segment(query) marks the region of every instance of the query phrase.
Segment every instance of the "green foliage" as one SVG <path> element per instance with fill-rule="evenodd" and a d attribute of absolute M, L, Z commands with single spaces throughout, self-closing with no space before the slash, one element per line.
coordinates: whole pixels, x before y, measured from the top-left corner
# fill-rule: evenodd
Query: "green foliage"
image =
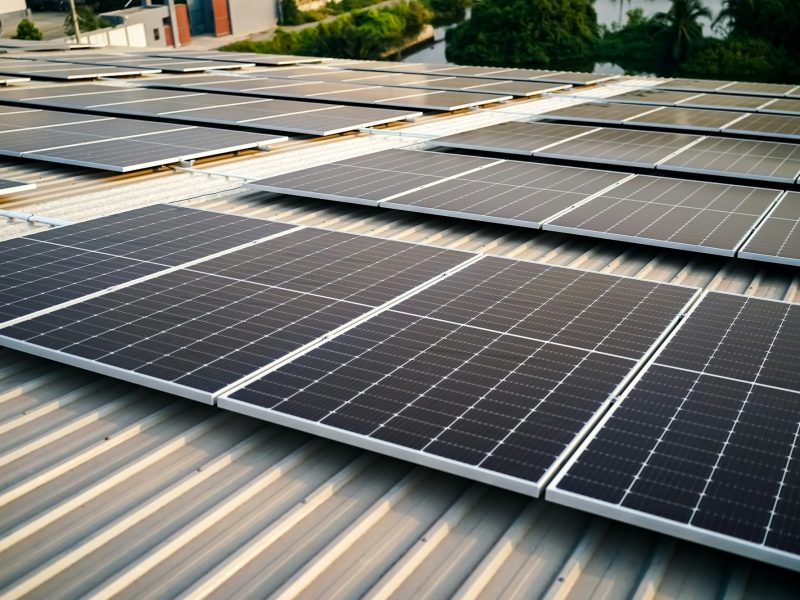
<path fill-rule="evenodd" d="M 43 36 L 42 32 L 35 26 L 33 22 L 27 19 L 22 19 L 19 23 L 17 27 L 16 33 L 13 37 L 13 39 L 28 40 L 42 40 Z"/>
<path fill-rule="evenodd" d="M 305 13 L 299 10 L 295 0 L 280 0 L 281 14 L 280 24 L 291 26 L 303 24 L 314 20 L 313 18 L 309 18 Z"/>
<path fill-rule="evenodd" d="M 708 8 L 704 6 L 701 0 L 673 0 L 670 9 L 665 13 L 658 13 L 653 17 L 657 21 L 663 22 L 667 27 L 670 33 L 672 48 L 672 57 L 674 61 L 679 62 L 688 58 L 703 42 L 703 31 L 699 19 L 704 18 L 711 19 L 712 15 Z"/>
<path fill-rule="evenodd" d="M 590 56 L 598 37 L 597 19 L 592 0 L 483 0 L 474 6 L 471 19 L 447 31 L 447 59 L 460 64 L 471 64 L 516 67 L 556 67 L 567 66 Z"/>
<path fill-rule="evenodd" d="M 466 10 L 471 4 L 470 0 L 424 0 L 425 5 L 430 9 L 433 14 L 433 25 L 437 26 L 458 23 L 464 20 L 466 16 Z"/>
<path fill-rule="evenodd" d="M 248 41 L 238 42 L 225 46 L 222 50 L 287 54 L 297 53 L 306 55 L 361 59 L 376 59 L 384 56 L 418 35 L 431 17 L 430 12 L 420 3 L 413 0 L 380 9 L 349 12 L 329 22 L 294 32 L 289 32 L 279 29 L 271 40 L 259 42 Z"/>
<path fill-rule="evenodd" d="M 781 81 L 795 82 L 800 80 L 800 67 L 796 60 L 792 60 L 785 50 L 775 47 L 765 40 L 753 38 L 731 37 L 724 40 L 709 40 L 706 48 L 689 61 L 681 65 L 681 72 L 688 75 L 714 78 L 772 82 Z"/>
<path fill-rule="evenodd" d="M 800 3 L 796 0 L 726 0 L 723 9 L 714 23 L 726 30 L 731 38 L 744 39 L 751 38 L 765 40 L 775 47 L 783 49 L 796 60 L 800 59 Z"/>
<path fill-rule="evenodd" d="M 77 5 L 76 10 L 78 18 L 78 23 L 81 33 L 87 32 L 106 27 L 108 27 L 112 24 L 96 15 L 94 6 L 86 5 Z M 75 33 L 73 18 L 70 11 L 65 19 L 63 28 L 66 35 L 74 35 Z"/>
<path fill-rule="evenodd" d="M 608 62 L 620 65 L 628 73 L 646 73 L 658 70 L 654 65 L 663 65 L 669 62 L 670 52 L 670 40 L 668 26 L 660 20 L 647 18 L 640 7 L 627 12 L 627 21 L 624 26 L 615 26 L 610 30 L 604 31 L 598 47 L 597 58 L 602 62 Z"/>

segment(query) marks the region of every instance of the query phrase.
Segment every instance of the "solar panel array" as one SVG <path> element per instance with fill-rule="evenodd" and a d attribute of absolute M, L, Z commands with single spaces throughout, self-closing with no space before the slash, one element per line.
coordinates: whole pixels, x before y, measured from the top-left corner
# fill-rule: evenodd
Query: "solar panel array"
<path fill-rule="evenodd" d="M 800 310 L 796 305 L 709 292 L 696 305 L 697 289 L 521 261 L 164 205 L 159 205 L 0 243 L 0 345 L 15 348 L 414 462 L 535 496 L 545 491 L 550 500 L 800 570 L 800 496 L 795 488 L 800 470 L 800 379 L 793 365 L 800 341 Z M 732 194 L 744 204 L 763 201 L 760 192 L 672 189 L 666 192 L 701 200 L 717 194 L 706 210 L 730 208 Z M 455 172 L 455 164 L 431 163 L 413 170 L 441 175 Z"/>
<path fill-rule="evenodd" d="M 769 189 L 660 177 L 443 153 L 396 149 L 322 165 L 245 184 L 250 189 L 497 223 L 549 230 L 734 257 L 783 192 Z"/>
<path fill-rule="evenodd" d="M 696 92 L 718 93 L 773 97 L 783 97 L 796 94 L 800 86 L 788 84 L 777 84 L 742 82 L 736 82 L 720 80 L 686 79 L 678 78 L 657 85 L 656 89 Z"/>
<path fill-rule="evenodd" d="M 757 229 L 738 255 L 743 258 L 800 266 L 800 193 L 794 192 L 787 192 Z"/>
<path fill-rule="evenodd" d="M 147 74 L 157 74 L 161 70 L 150 68 L 114 66 L 68 64 L 56 62 L 7 58 L 1 58 L 0 63 L 0 74 L 14 76 L 21 76 L 33 79 L 61 80 L 65 81 L 74 80 L 96 79 L 100 77 L 129 77 Z"/>
<path fill-rule="evenodd" d="M 718 133 L 754 136 L 778 140 L 800 140 L 800 117 L 782 114 L 762 114 L 725 110 L 694 108 L 688 108 L 683 105 L 659 107 L 625 104 L 619 105 L 606 103 L 598 104 L 592 103 L 551 111 L 540 116 L 545 120 L 563 120 L 595 124 L 614 124 L 642 128 L 674 129 L 691 133 L 713 132 Z"/>
<path fill-rule="evenodd" d="M 512 99 L 512 95 L 472 91 L 444 91 L 382 86 L 363 83 L 356 84 L 309 79 L 296 80 L 281 70 L 281 74 L 271 70 L 265 74 L 249 74 L 247 78 L 218 75 L 196 76 L 190 80 L 182 77 L 154 79 L 142 82 L 143 86 L 172 89 L 191 89 L 258 97 L 324 101 L 367 106 L 383 106 L 395 108 L 446 112 L 487 105 Z"/>
<path fill-rule="evenodd" d="M 352 61 L 346 60 L 330 62 L 330 66 L 347 69 L 369 71 L 418 74 L 430 74 L 460 77 L 474 77 L 520 81 L 540 81 L 550 83 L 574 85 L 591 85 L 619 79 L 619 75 L 613 75 L 590 73 L 513 68 L 483 67 L 417 63 L 407 63 L 384 61 Z"/>
<path fill-rule="evenodd" d="M 595 197 L 545 224 L 545 229 L 617 240 L 642 243 L 729 256 L 733 257 L 782 192 L 764 189 L 641 175 L 633 178 Z"/>
<path fill-rule="evenodd" d="M 206 402 L 225 395 L 230 408 L 280 422 L 287 415 L 298 428 L 320 428 L 324 435 L 366 447 L 378 441 L 382 451 L 535 495 L 571 448 L 697 293 L 696 289 L 311 228 L 298 227 L 167 206 L 156 206 L 0 244 L 5 272 L 0 297 L 5 308 L 0 344 Z"/>
<path fill-rule="evenodd" d="M 417 117 L 421 113 L 381 108 L 341 106 L 306 102 L 291 102 L 276 100 L 261 100 L 217 94 L 95 84 L 0 91 L 0 99 L 29 106 L 45 106 L 58 109 L 82 110 L 113 115 L 146 117 L 197 124 L 220 125 L 257 130 L 325 136 Z"/>
<path fill-rule="evenodd" d="M 79 64 L 151 69 L 167 73 L 188 73 L 235 69 L 255 66 L 255 63 L 241 62 L 179 58 L 150 57 L 141 55 L 100 54 L 81 54 L 75 55 L 48 55 L 44 57 L 26 56 L 32 60 L 45 60 L 68 64 Z"/>
<path fill-rule="evenodd" d="M 285 137 L 244 132 L 224 131 L 200 127 L 96 116 L 46 110 L 21 110 L 0 115 L 0 155 L 62 163 L 119 172 L 125 172 L 240 150 L 264 148 L 269 144 L 285 141 Z"/>
<path fill-rule="evenodd" d="M 650 364 L 546 492 L 551 500 L 800 571 L 800 381 L 795 364 L 800 338 L 800 306 L 792 304 L 709 291 Z"/>
<path fill-rule="evenodd" d="M 403 73 L 372 72 L 309 66 L 290 68 L 278 68 L 267 71 L 261 71 L 257 75 L 278 78 L 312 80 L 360 85 L 412 88 L 435 90 L 493 93 L 518 97 L 529 97 L 569 89 L 570 85 L 541 82 L 493 79 L 474 77 L 458 77 L 443 75 L 430 75 Z"/>
<path fill-rule="evenodd" d="M 574 161 L 589 162 L 598 165 L 607 164 L 742 179 L 755 182 L 761 181 L 794 184 L 800 175 L 800 146 L 785 143 L 650 131 L 630 130 L 545 122 L 523 123 L 516 122 L 496 125 L 436 139 L 433 143 L 437 146 Z"/>
<path fill-rule="evenodd" d="M 235 62 L 267 66 L 277 66 L 322 63 L 330 61 L 331 59 L 319 57 L 239 52 L 204 51 L 188 51 L 181 50 L 177 51 L 151 52 L 147 56 L 189 60 L 205 60 L 221 62 Z"/>

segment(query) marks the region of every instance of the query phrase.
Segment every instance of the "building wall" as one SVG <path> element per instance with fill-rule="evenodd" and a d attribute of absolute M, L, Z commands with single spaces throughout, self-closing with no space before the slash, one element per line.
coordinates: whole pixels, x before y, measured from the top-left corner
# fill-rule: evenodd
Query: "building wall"
<path fill-rule="evenodd" d="M 26 0 L 0 0 L 0 15 L 10 14 L 8 13 L 27 12 Z"/>
<path fill-rule="evenodd" d="M 146 47 L 166 47 L 166 37 L 164 29 L 164 19 L 168 17 L 168 7 L 159 6 L 135 11 L 113 11 L 99 15 L 110 21 L 117 26 L 125 26 L 138 33 L 140 29 L 132 27 L 138 25 L 143 26 Z M 143 44 L 127 42 L 127 46 L 140 46 Z M 118 44 L 118 39 L 114 45 Z"/>
<path fill-rule="evenodd" d="M 255 33 L 277 27 L 277 0 L 228 0 L 232 34 Z"/>

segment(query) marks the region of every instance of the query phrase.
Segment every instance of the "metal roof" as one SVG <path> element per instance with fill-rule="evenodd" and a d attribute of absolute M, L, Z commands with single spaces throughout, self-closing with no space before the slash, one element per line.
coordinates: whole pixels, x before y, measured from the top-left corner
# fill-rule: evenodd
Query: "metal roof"
<path fill-rule="evenodd" d="M 19 353 L 0 350 L 0 596 L 46 598 L 105 597 L 212 597 L 395 598 L 488 597 L 579 598 L 788 598 L 797 596 L 797 574 L 588 514 L 475 483 Z M 267 154 L 248 154 L 176 169 L 113 177 L 75 169 L 0 161 L 0 177 L 37 181 L 40 188 L 0 204 L 1 208 L 75 221 L 167 200 L 226 212 L 465 249 L 772 298 L 797 300 L 800 278 L 795 270 L 751 262 L 424 215 L 241 191 L 242 176 L 256 178 L 389 147 L 420 143 L 430 134 L 449 133 L 565 105 L 564 100 L 546 99 L 444 118 L 427 118 L 392 135 L 366 134 L 292 143 Z M 42 226 L 14 220 L 0 224 L 0 238 L 15 237 Z"/>

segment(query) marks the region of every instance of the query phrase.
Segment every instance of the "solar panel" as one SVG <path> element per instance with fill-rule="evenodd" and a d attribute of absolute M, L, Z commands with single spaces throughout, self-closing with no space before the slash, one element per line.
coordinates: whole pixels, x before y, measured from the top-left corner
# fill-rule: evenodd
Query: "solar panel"
<path fill-rule="evenodd" d="M 794 183 L 800 174 L 800 147 L 792 144 L 772 142 L 734 139 L 718 137 L 707 137 L 659 164 L 657 168 L 673 171 L 718 175 L 758 181 L 770 181 L 782 183 Z"/>
<path fill-rule="evenodd" d="M 470 258 L 470 254 L 426 246 L 312 229 L 296 231 L 214 258 L 194 268 L 217 273 L 181 268 L 4 328 L 0 340 L 5 345 L 201 401 L 212 402 L 212 394 L 252 372 L 368 313 L 385 299 L 398 296 Z"/>
<path fill-rule="evenodd" d="M 569 85 L 535 82 L 528 82 L 505 80 L 490 80 L 479 78 L 447 76 L 443 74 L 430 75 L 403 73 L 377 73 L 360 71 L 309 69 L 307 74 L 299 74 L 303 78 L 324 81 L 337 81 L 345 83 L 439 90 L 468 91 L 526 97 L 568 89 Z"/>
<path fill-rule="evenodd" d="M 607 406 L 616 389 L 694 295 L 696 290 L 542 265 L 488 257 L 466 267 L 386 311 L 219 398 L 222 407 L 535 496 L 567 452 Z"/>
<path fill-rule="evenodd" d="M 583 85 L 593 85 L 614 80 L 619 79 L 620 75 L 610 75 L 591 73 L 569 72 L 561 72 L 553 74 L 538 76 L 535 81 L 549 82 L 574 85 L 580 86 Z"/>
<path fill-rule="evenodd" d="M 157 70 L 162 72 L 177 73 L 203 72 L 212 70 L 229 69 L 239 69 L 249 66 L 255 66 L 255 63 L 229 62 L 189 59 L 164 58 L 123 55 L 91 55 L 85 56 L 81 55 L 77 57 L 49 57 L 52 61 L 61 63 L 116 66 L 134 68 L 138 67 Z"/>
<path fill-rule="evenodd" d="M 606 101 L 617 103 L 636 104 L 662 106 L 671 106 L 683 103 L 700 95 L 690 92 L 662 90 L 658 89 L 640 89 L 609 97 Z"/>
<path fill-rule="evenodd" d="M 800 514 L 798 437 L 800 433 L 800 383 L 795 362 L 800 338 L 800 307 L 792 304 L 709 291 L 634 386 L 617 402 L 591 439 L 584 444 L 546 492 L 549 500 L 800 571 Z"/>
<path fill-rule="evenodd" d="M 639 175 L 622 183 L 546 223 L 544 229 L 582 235 L 729 256 L 734 256 L 736 251 L 776 200 L 781 193 L 774 190 Z"/>
<path fill-rule="evenodd" d="M 792 140 L 800 140 L 800 118 L 793 116 L 762 114 L 749 114 L 743 118 L 724 128 L 724 133 L 737 133 Z"/>
<path fill-rule="evenodd" d="M 758 111 L 764 106 L 772 102 L 772 100 L 761 97 L 716 93 L 714 94 L 700 94 L 679 103 L 680 106 L 703 108 L 709 108 L 725 110 L 737 110 Z"/>
<path fill-rule="evenodd" d="M 697 92 L 712 92 L 723 91 L 727 94 L 727 88 L 734 82 L 722 80 L 690 79 L 682 78 L 677 78 L 658 84 L 655 89 Z"/>
<path fill-rule="evenodd" d="M 531 156 L 536 149 L 587 134 L 598 129 L 593 127 L 560 124 L 507 122 L 436 139 L 432 142 L 438 146 L 514 154 L 520 154 L 524 156 Z"/>
<path fill-rule="evenodd" d="M 277 176 L 245 184 L 249 189 L 297 195 L 314 198 L 375 206 L 380 202 L 441 181 L 446 178 L 489 166 L 498 161 L 485 158 L 407 150 L 389 150 Z"/>
<path fill-rule="evenodd" d="M 693 132 L 718 132 L 743 118 L 748 113 L 743 113 L 721 110 L 710 110 L 674 107 L 664 107 L 630 119 L 624 123 L 628 125 L 664 128 Z"/>
<path fill-rule="evenodd" d="M 213 133 L 210 140 L 192 145 L 187 142 L 180 144 L 171 140 L 177 133 L 157 134 L 150 135 L 145 138 L 129 138 L 94 141 L 90 143 L 28 151 L 23 156 L 27 158 L 119 172 L 129 172 L 202 157 L 264 146 L 271 141 L 260 135 L 241 132 L 219 132 L 211 129 Z M 199 139 L 204 134 L 197 134 Z"/>
<path fill-rule="evenodd" d="M 742 258 L 800 266 L 800 193 L 794 192 L 788 192 L 781 199 L 770 214 L 759 226 L 737 255 Z"/>
<path fill-rule="evenodd" d="M 157 118 L 194 124 L 220 124 L 279 132 L 326 136 L 418 117 L 422 113 L 379 107 L 346 107 L 321 103 L 268 100 L 214 93 L 134 88 L 124 90 L 107 86 L 84 87 L 76 96 L 54 95 L 50 94 L 30 99 L 19 98 L 15 100 L 35 106 L 82 108 L 110 115 Z M 304 116 L 299 113 L 315 113 Z M 0 126 L 4 119 L 0 115 Z M 273 141 L 284 141 L 278 137 Z"/>
<path fill-rule="evenodd" d="M 90 221 L 57 228 L 0 243 L 0 323 L 68 302 L 166 269 L 267 237 L 292 228 L 283 224 L 167 205 L 156 205 Z"/>
<path fill-rule="evenodd" d="M 700 136 L 657 132 L 599 128 L 598 130 L 535 152 L 534 156 L 539 156 L 590 162 L 649 168 L 654 168 L 657 164 L 688 145 L 699 140 Z"/>
<path fill-rule="evenodd" d="M 90 79 L 96 79 L 100 77 L 125 77 L 160 73 L 158 69 L 148 69 L 105 66 L 88 66 L 70 65 L 62 63 L 53 63 L 42 61 L 7 60 L 9 61 L 0 61 L 0 73 L 15 75 L 22 75 L 35 79 L 69 80 Z"/>
<path fill-rule="evenodd" d="M 773 97 L 782 97 L 797 90 L 799 86 L 788 84 L 775 84 L 763 83 L 741 82 L 736 82 L 724 88 L 724 93 L 734 94 L 738 94 Z"/>
<path fill-rule="evenodd" d="M 564 121 L 587 122 L 602 124 L 621 124 L 627 120 L 656 109 L 650 107 L 646 107 L 636 104 L 623 104 L 592 102 L 572 106 L 552 111 L 539 115 L 540 119 Z"/>
<path fill-rule="evenodd" d="M 28 130 L 56 126 L 74 124 L 87 124 L 93 122 L 99 122 L 108 120 L 108 117 L 102 117 L 98 116 L 77 114 L 65 112 L 44 110 L 30 110 L 32 111 L 0 115 L 0 124 L 6 127 L 8 131 L 13 130 Z"/>
<path fill-rule="evenodd" d="M 800 99 L 796 98 L 781 98 L 768 100 L 758 111 L 764 113 L 792 115 L 796 116 L 800 115 Z"/>
<path fill-rule="evenodd" d="M 396 197 L 390 201 L 381 203 L 382 207 L 536 228 L 540 227 L 541 222 L 553 216 L 624 179 L 626 174 L 514 161 L 503 161 L 483 169 Z"/>

